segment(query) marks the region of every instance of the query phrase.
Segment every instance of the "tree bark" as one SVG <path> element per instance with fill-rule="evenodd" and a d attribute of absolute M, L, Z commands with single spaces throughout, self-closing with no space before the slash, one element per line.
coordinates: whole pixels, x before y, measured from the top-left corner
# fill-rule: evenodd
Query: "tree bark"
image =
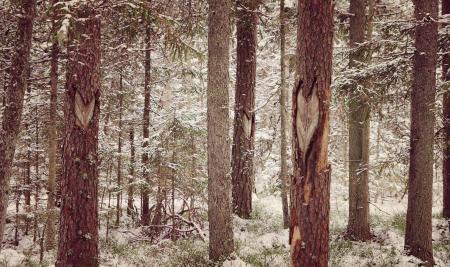
<path fill-rule="evenodd" d="M 450 230 L 450 86 L 447 84 L 443 99 L 443 115 L 444 137 L 443 174 L 443 215 L 449 222 L 449 232 Z M 449 83 L 450 81 L 450 54 L 446 52 L 443 56 L 442 66 L 443 80 L 444 82 Z M 450 14 L 450 0 L 442 0 L 442 15 L 446 15 Z M 447 24 L 446 27 L 450 27 Z"/>
<path fill-rule="evenodd" d="M 329 115 L 329 107 L 331 99 L 332 50 L 333 40 L 333 0 L 313 1 L 300 0 L 298 4 L 296 85 L 293 91 L 292 104 L 292 118 L 294 167 L 291 189 L 291 218 L 290 230 L 291 266 L 327 266 L 328 261 L 329 216 L 330 202 L 330 167 L 328 163 Z"/>
<path fill-rule="evenodd" d="M 210 243 L 209 244 L 209 256 L 211 260 L 218 261 L 229 256 L 233 252 L 234 248 L 232 220 L 232 204 L 231 194 L 232 186 L 230 174 L 229 110 L 229 94 L 228 90 L 229 74 L 229 40 L 231 31 L 229 21 L 231 6 L 231 0 L 208 0 L 209 7 L 208 18 L 208 73 L 207 96 L 207 127 L 208 131 L 207 140 L 208 147 L 207 151 L 208 163 L 208 212 Z"/>
<path fill-rule="evenodd" d="M 27 69 L 29 68 L 29 60 L 32 41 L 33 23 L 36 11 L 36 4 L 35 0 L 22 0 L 18 2 L 18 18 L 16 43 L 16 47 L 9 70 L 10 80 L 6 90 L 6 106 L 4 110 L 0 132 L 0 227 L 0 249 L 5 226 L 6 214 L 8 205 L 9 189 L 12 162 L 14 157 L 16 144 L 18 138 L 23 108 L 24 94 L 26 86 Z"/>
<path fill-rule="evenodd" d="M 151 53 L 151 29 L 149 25 L 146 28 L 145 44 L 144 81 L 144 103 L 143 126 L 143 139 L 144 137 L 143 149 L 144 151 L 142 157 L 143 173 L 143 177 L 146 182 L 145 188 L 142 191 L 142 216 L 141 220 L 143 225 L 145 226 L 149 225 L 150 219 L 149 200 L 149 196 L 150 176 L 148 168 L 149 160 L 148 152 L 147 151 L 149 143 L 148 139 L 149 137 L 150 115 L 150 89 Z"/>
<path fill-rule="evenodd" d="M 254 180 L 254 159 L 255 115 L 254 109 L 255 103 L 256 61 L 257 35 L 257 3 L 253 0 L 236 0 L 237 18 L 236 22 L 237 32 L 237 57 L 235 103 L 234 134 L 232 153 L 232 186 L 233 210 L 239 217 L 249 219 L 252 211 L 252 195 Z"/>
<path fill-rule="evenodd" d="M 56 120 L 57 108 L 57 97 L 58 75 L 59 45 L 56 39 L 57 27 L 57 20 L 58 18 L 55 4 L 58 3 L 58 0 L 52 0 L 52 32 L 53 42 L 50 55 L 50 104 L 49 111 L 48 134 L 48 148 L 49 170 L 47 188 L 48 193 L 47 206 L 48 217 L 46 223 L 46 242 L 45 246 L 46 250 L 52 250 L 55 246 L 55 219 L 54 215 L 55 201 L 56 166 L 57 138 Z"/>
<path fill-rule="evenodd" d="M 131 184 L 134 182 L 135 168 L 135 155 L 134 134 L 134 130 L 133 125 L 130 131 L 129 135 L 130 147 L 130 161 L 129 174 L 128 185 L 127 196 L 128 194 L 127 203 L 127 215 L 133 217 L 134 211 L 134 186 Z"/>
<path fill-rule="evenodd" d="M 349 95 L 349 119 L 348 123 L 349 139 L 349 216 L 346 236 L 352 240 L 357 240 L 364 241 L 370 239 L 371 235 L 369 223 L 369 153 L 370 131 L 370 106 L 364 89 L 365 83 L 352 85 Z M 349 67 L 355 69 L 361 68 L 366 60 L 366 55 L 368 51 L 362 46 L 366 40 L 366 28 L 368 20 L 366 16 L 367 0 L 350 0 L 350 12 L 352 15 L 350 18 L 350 49 L 351 47 Z"/>
<path fill-rule="evenodd" d="M 122 124 L 123 102 L 123 80 L 122 71 L 120 74 L 120 80 L 119 84 L 120 88 L 119 95 L 119 125 L 118 147 L 117 170 L 117 185 L 118 189 L 116 197 L 116 221 L 115 223 L 117 228 L 120 224 L 120 220 L 122 209 L 121 211 L 122 187 L 121 189 L 122 183 L 122 155 L 121 157 L 122 149 Z"/>
<path fill-rule="evenodd" d="M 415 43 L 416 49 L 414 55 L 413 78 L 411 98 L 411 119 L 410 162 L 408 188 L 408 202 L 405 239 L 405 249 L 408 254 L 415 256 L 430 265 L 433 263 L 432 242 L 432 194 L 433 172 L 433 153 L 435 116 L 434 112 L 435 104 L 437 51 L 438 28 L 437 20 L 438 14 L 438 0 L 421 1 L 415 0 L 415 16 L 416 22 Z"/>
<path fill-rule="evenodd" d="M 281 50 L 280 63 L 281 69 L 280 100 L 280 118 L 281 122 L 280 143 L 280 156 L 281 162 L 280 171 L 281 193 L 283 216 L 283 227 L 288 229 L 290 220 L 289 217 L 288 192 L 289 177 L 288 179 L 287 149 L 287 109 L 286 102 L 287 104 L 286 81 L 286 65 L 285 61 L 286 47 L 285 17 L 284 7 L 285 5 L 285 0 L 280 0 L 280 28 Z"/>
<path fill-rule="evenodd" d="M 59 242 L 56 266 L 99 266 L 98 243 L 98 200 L 97 196 L 98 184 L 98 139 L 100 104 L 100 64 L 101 44 L 100 19 L 98 13 L 91 5 L 82 4 L 74 9 L 74 14 L 77 19 L 73 22 L 69 35 L 68 58 L 66 76 L 66 90 L 64 107 L 65 123 L 65 134 L 63 158 L 64 162 L 64 174 L 61 182 L 62 200 L 59 234 Z"/>

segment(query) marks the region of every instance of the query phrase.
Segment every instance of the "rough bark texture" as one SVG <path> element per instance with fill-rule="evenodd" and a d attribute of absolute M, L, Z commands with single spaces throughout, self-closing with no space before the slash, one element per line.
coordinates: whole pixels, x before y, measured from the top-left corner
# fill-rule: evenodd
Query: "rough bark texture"
<path fill-rule="evenodd" d="M 145 47 L 145 59 L 144 66 L 145 70 L 144 77 L 144 103 L 143 126 L 143 139 L 144 137 L 143 149 L 144 151 L 142 157 L 143 173 L 143 177 L 147 184 L 145 188 L 142 191 L 142 216 L 141 220 L 143 225 L 145 226 L 149 225 L 150 220 L 149 199 L 149 194 L 150 174 L 148 169 L 149 159 L 148 152 L 146 151 L 149 144 L 148 140 L 149 136 L 150 116 L 150 89 L 151 53 L 151 31 L 150 26 L 146 26 Z"/>
<path fill-rule="evenodd" d="M 289 177 L 288 179 L 287 149 L 287 109 L 286 102 L 287 104 L 286 81 L 286 65 L 285 61 L 286 47 L 285 18 L 284 5 L 284 0 L 280 0 L 280 36 L 281 50 L 280 63 L 281 69 L 280 100 L 280 118 L 281 122 L 280 143 L 280 156 L 281 160 L 280 173 L 281 193 L 283 216 L 283 227 L 288 229 L 290 220 L 289 217 L 288 192 Z"/>
<path fill-rule="evenodd" d="M 10 80 L 6 88 L 6 106 L 4 110 L 0 132 L 0 227 L 0 249 L 5 226 L 6 214 L 8 203 L 9 189 L 11 170 L 12 164 L 15 152 L 16 143 L 18 138 L 23 108 L 24 95 L 26 86 L 27 70 L 29 67 L 29 60 L 32 41 L 33 23 L 36 11 L 36 4 L 35 0 L 20 0 L 17 4 L 18 21 L 16 43 L 11 65 L 8 71 Z"/>
<path fill-rule="evenodd" d="M 57 26 L 57 14 L 55 5 L 58 0 L 52 0 L 52 16 L 53 22 L 52 26 L 53 44 L 51 49 L 50 74 L 50 103 L 48 129 L 48 155 L 49 163 L 48 172 L 49 170 L 47 189 L 48 193 L 47 206 L 48 217 L 46 223 L 46 242 L 45 244 L 46 250 L 52 250 L 55 246 L 55 218 L 53 209 L 55 208 L 55 194 L 56 172 L 56 163 L 57 141 L 56 123 L 57 105 L 58 68 L 59 48 L 56 38 Z"/>
<path fill-rule="evenodd" d="M 443 174 L 443 216 L 450 220 L 450 90 L 450 86 L 446 85 L 446 92 L 444 93 L 443 108 L 444 108 L 443 113 L 444 137 Z M 449 83 L 450 81 L 450 53 L 444 54 L 442 63 L 443 81 Z M 442 14 L 446 15 L 450 14 L 450 0 L 442 0 Z M 449 232 L 450 230 L 450 222 L 449 222 Z M 450 25 L 445 25 L 448 27 Z"/>
<path fill-rule="evenodd" d="M 69 35 L 68 58 L 66 76 L 66 88 L 64 109 L 65 125 L 65 135 L 63 156 L 64 166 L 64 172 L 61 183 L 62 199 L 59 234 L 59 245 L 56 266 L 98 266 L 99 262 L 98 253 L 98 202 L 97 194 L 98 186 L 98 160 L 97 156 L 98 144 L 98 127 L 100 108 L 100 55 L 101 51 L 100 30 L 100 19 L 95 9 L 89 4 L 81 4 L 73 12 L 78 19 L 73 24 Z"/>
<path fill-rule="evenodd" d="M 292 118 L 294 167 L 291 189 L 291 218 L 290 230 L 291 266 L 327 266 L 328 260 L 329 216 L 330 202 L 330 167 L 328 163 L 329 108 L 331 95 L 332 53 L 333 27 L 333 0 L 311 1 L 301 0 L 298 4 L 296 85 L 293 91 L 292 104 Z"/>
<path fill-rule="evenodd" d="M 237 58 L 235 104 L 234 133 L 232 152 L 232 186 L 233 208 L 234 212 L 241 218 L 250 218 L 252 210 L 252 195 L 254 180 L 254 160 L 255 114 L 254 110 L 255 102 L 256 62 L 257 34 L 257 20 L 256 7 L 252 1 L 245 1 L 239 0 L 236 2 L 237 14 L 237 18 L 236 22 L 237 30 Z"/>
<path fill-rule="evenodd" d="M 435 116 L 434 111 L 435 102 L 438 26 L 436 22 L 438 14 L 438 0 L 432 0 L 426 1 L 414 0 L 416 21 L 415 46 L 413 80 L 411 98 L 411 122 L 410 161 L 408 191 L 408 202 L 405 241 L 405 248 L 409 254 L 431 264 L 433 260 L 432 245 L 432 193 L 433 171 L 433 152 Z"/>
<path fill-rule="evenodd" d="M 229 66 L 229 53 L 230 23 L 229 18 L 231 7 L 231 0 L 208 0 L 209 7 L 208 20 L 208 74 L 207 97 L 207 126 L 208 132 L 207 139 L 208 149 L 207 153 L 208 161 L 208 213 L 210 242 L 209 245 L 209 256 L 211 260 L 216 261 L 228 256 L 233 252 L 234 248 L 232 220 L 232 204 L 231 194 L 232 186 L 230 174 L 230 168 L 229 113 L 229 94 L 228 90 L 229 74 L 228 70 Z"/>
<path fill-rule="evenodd" d="M 349 94 L 349 119 L 348 123 L 349 139 L 349 216 L 347 228 L 347 237 L 353 240 L 368 240 L 371 236 L 369 222 L 369 148 L 370 126 L 370 106 L 364 88 L 364 83 L 351 86 Z M 362 67 L 366 57 L 366 49 L 360 46 L 366 41 L 366 27 L 367 23 L 366 12 L 366 0 L 350 0 L 350 12 L 352 15 L 350 18 L 350 45 L 351 49 L 349 67 L 356 69 Z"/>

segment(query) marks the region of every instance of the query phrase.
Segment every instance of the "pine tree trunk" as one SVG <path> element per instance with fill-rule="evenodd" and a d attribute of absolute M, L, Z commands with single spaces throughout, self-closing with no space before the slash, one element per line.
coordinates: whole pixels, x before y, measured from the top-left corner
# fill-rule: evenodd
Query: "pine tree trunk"
<path fill-rule="evenodd" d="M 254 156 L 255 118 L 254 108 L 255 104 L 256 63 L 257 33 L 257 16 L 256 11 L 257 5 L 252 1 L 239 0 L 236 2 L 237 16 L 236 24 L 237 30 L 237 59 L 235 101 L 234 135 L 232 151 L 232 186 L 233 208 L 234 212 L 241 218 L 250 218 L 252 207 L 252 195 L 254 179 L 254 164 L 253 160 Z"/>
<path fill-rule="evenodd" d="M 443 175 L 443 215 L 449 222 L 449 232 L 450 230 L 450 90 L 450 86 L 446 85 L 446 90 L 444 94 L 443 109 L 444 107 L 443 114 L 444 136 Z M 450 54 L 448 53 L 443 55 L 442 69 L 444 82 L 449 83 L 450 81 Z M 450 0 L 442 0 L 442 15 L 446 15 L 450 14 Z M 449 24 L 445 26 L 450 27 Z"/>
<path fill-rule="evenodd" d="M 410 161 L 408 191 L 408 202 L 405 241 L 405 248 L 409 254 L 431 264 L 433 263 L 432 242 L 432 194 L 433 172 L 433 153 L 435 116 L 434 112 L 435 102 L 438 26 L 436 22 L 438 15 L 438 0 L 421 1 L 415 0 L 415 12 L 416 24 L 415 42 L 416 50 L 414 55 L 413 78 L 411 98 L 411 118 Z"/>
<path fill-rule="evenodd" d="M 120 75 L 120 85 L 119 100 L 119 125 L 118 148 L 117 171 L 117 185 L 118 189 L 116 197 L 116 221 L 115 223 L 117 228 L 120 224 L 120 219 L 122 210 L 121 209 L 122 187 L 121 189 L 122 183 L 122 155 L 121 157 L 122 149 L 122 124 L 123 102 L 123 77 L 121 72 Z"/>
<path fill-rule="evenodd" d="M 130 161 L 129 174 L 128 185 L 127 196 L 128 194 L 127 203 L 127 215 L 133 217 L 134 211 L 134 186 L 131 184 L 134 182 L 135 168 L 135 155 L 134 134 L 134 130 L 133 125 L 130 131 L 129 135 L 130 147 Z"/>
<path fill-rule="evenodd" d="M 57 99 L 58 71 L 59 47 L 56 39 L 57 25 L 56 27 L 57 13 L 55 5 L 59 0 L 52 0 L 52 32 L 53 42 L 51 50 L 50 58 L 50 103 L 48 129 L 48 147 L 49 169 L 47 189 L 48 193 L 47 206 L 48 217 L 46 223 L 46 242 L 45 246 L 46 250 L 52 250 L 55 246 L 55 220 L 54 216 L 55 200 L 56 165 L 57 138 L 56 127 Z"/>
<path fill-rule="evenodd" d="M 148 152 L 147 151 L 149 143 L 148 139 L 149 137 L 150 115 L 150 87 L 151 53 L 151 30 L 149 25 L 146 29 L 145 44 L 145 59 L 144 66 L 145 70 L 144 77 L 144 100 L 143 135 L 144 140 L 143 147 L 144 151 L 142 157 L 143 173 L 143 177 L 146 182 L 146 186 L 142 191 L 142 216 L 141 220 L 143 225 L 145 226 L 149 225 L 150 220 L 149 199 L 149 194 L 150 176 L 148 168 L 149 160 Z"/>
<path fill-rule="evenodd" d="M 329 107 L 331 99 L 332 48 L 333 42 L 333 0 L 313 1 L 300 0 L 298 4 L 296 85 L 293 91 L 292 104 L 292 119 L 294 166 L 291 190 L 291 223 L 290 228 L 291 266 L 327 266 L 328 262 L 329 217 L 330 201 L 330 167 L 328 163 Z"/>
<path fill-rule="evenodd" d="M 287 109 L 286 105 L 287 101 L 286 84 L 286 65 L 285 61 L 286 45 L 285 19 L 284 6 L 285 0 L 280 0 L 280 28 L 281 50 L 281 57 L 280 61 L 281 71 L 280 98 L 280 118 L 281 122 L 280 143 L 280 154 L 281 162 L 280 171 L 281 193 L 283 216 L 283 227 L 288 229 L 290 220 L 289 217 L 288 192 L 288 183 L 289 185 L 287 158 Z"/>
<path fill-rule="evenodd" d="M 369 222 L 369 149 L 370 127 L 370 106 L 365 91 L 357 88 L 366 84 L 354 84 L 350 90 L 349 97 L 349 119 L 348 124 L 349 130 L 349 216 L 346 235 L 349 239 L 364 241 L 370 239 L 371 236 Z M 350 18 L 350 46 L 351 50 L 349 67 L 353 69 L 358 69 L 362 67 L 366 57 L 366 49 L 360 46 L 366 41 L 366 27 L 367 23 L 366 12 L 366 0 L 350 0 L 350 12 L 352 15 Z"/>
<path fill-rule="evenodd" d="M 231 0 L 208 0 L 209 7 L 208 18 L 208 74 L 207 97 L 207 125 L 208 133 L 207 140 L 208 148 L 207 152 L 208 160 L 208 213 L 210 242 L 209 245 L 209 256 L 211 260 L 218 261 L 228 256 L 233 252 L 234 248 L 232 221 L 232 201 L 231 197 L 232 185 L 230 174 L 230 167 L 229 114 L 229 94 L 228 90 L 229 74 L 229 40 L 231 31 L 229 21 L 231 6 Z"/>
<path fill-rule="evenodd" d="M 23 107 L 24 94 L 26 85 L 26 73 L 29 66 L 29 60 L 32 41 L 33 23 L 36 11 L 36 4 L 35 0 L 22 0 L 17 2 L 18 6 L 18 17 L 16 47 L 9 70 L 10 80 L 6 89 L 6 106 L 3 114 L 0 135 L 0 229 L 0 248 L 5 227 L 6 213 L 8 205 L 9 189 L 12 162 L 14 157 L 16 144 L 19 133 Z"/>
<path fill-rule="evenodd" d="M 61 184 L 62 201 L 59 234 L 59 243 L 56 267 L 69 266 L 99 266 L 98 241 L 98 200 L 97 196 L 98 182 L 98 158 L 97 154 L 100 106 L 100 62 L 101 46 L 100 18 L 96 10 L 91 5 L 84 5 L 75 8 L 73 12 L 77 19 L 71 27 L 69 34 L 68 58 L 66 76 L 66 91 L 64 107 L 65 123 L 65 134 L 63 158 L 64 162 L 64 172 Z"/>

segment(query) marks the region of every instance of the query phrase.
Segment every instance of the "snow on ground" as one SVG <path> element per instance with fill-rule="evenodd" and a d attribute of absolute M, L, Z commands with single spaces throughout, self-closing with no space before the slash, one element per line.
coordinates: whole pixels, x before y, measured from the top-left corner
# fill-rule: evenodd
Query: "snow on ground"
<path fill-rule="evenodd" d="M 342 236 L 345 229 L 348 211 L 347 192 L 347 186 L 339 179 L 333 179 L 331 190 L 330 231 L 330 266 L 416 266 L 420 263 L 417 259 L 405 255 L 403 249 L 407 197 L 385 197 L 381 202 L 381 199 L 371 205 L 371 223 L 375 237 L 373 241 L 365 243 L 346 241 Z M 271 180 L 275 179 L 274 171 L 266 170 L 262 181 L 257 184 L 257 193 L 254 197 L 254 211 L 252 220 L 245 220 L 235 217 L 234 226 L 236 252 L 232 259 L 225 262 L 223 266 L 227 267 L 262 266 L 276 267 L 289 266 L 288 230 L 282 228 L 282 213 L 280 197 L 270 191 Z M 105 229 L 103 224 L 100 232 L 101 266 L 155 266 L 159 267 L 168 266 L 211 266 L 211 262 L 207 260 L 208 250 L 207 243 L 200 240 L 181 240 L 173 242 L 169 240 L 163 241 L 156 245 L 151 245 L 147 242 L 140 240 L 140 229 L 123 227 L 111 230 L 109 243 L 105 241 Z M 39 256 L 39 246 L 34 244 L 31 236 L 23 237 L 18 247 L 6 247 L 0 254 L 0 266 L 38 266 Z M 450 237 L 444 220 L 439 214 L 442 204 L 436 201 L 433 216 L 433 234 L 435 259 L 437 266 L 450 266 Z M 52 266 L 55 258 L 55 250 L 45 254 L 42 266 Z"/>

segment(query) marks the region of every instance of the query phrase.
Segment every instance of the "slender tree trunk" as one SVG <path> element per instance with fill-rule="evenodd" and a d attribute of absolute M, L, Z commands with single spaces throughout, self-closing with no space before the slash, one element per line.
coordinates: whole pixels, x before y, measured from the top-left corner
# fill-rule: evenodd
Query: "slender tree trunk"
<path fill-rule="evenodd" d="M 369 153 L 370 127 L 370 106 L 365 91 L 357 87 L 365 86 L 360 84 L 354 84 L 350 90 L 349 97 L 349 119 L 348 124 L 349 130 L 349 216 L 347 228 L 347 237 L 353 240 L 359 240 L 364 241 L 371 238 L 369 222 Z M 350 0 L 350 12 L 352 15 L 350 18 L 350 46 L 351 50 L 349 67 L 355 69 L 361 68 L 364 64 L 366 58 L 367 50 L 362 46 L 366 40 L 366 28 L 367 24 L 366 11 L 366 0 Z"/>
<path fill-rule="evenodd" d="M 292 200 L 290 233 L 291 255 L 291 266 L 327 266 L 328 262 L 329 217 L 330 201 L 330 167 L 328 163 L 329 107 L 331 98 L 332 47 L 333 41 L 333 0 L 313 1 L 300 0 L 298 4 L 297 54 L 296 85 L 293 91 L 292 106 L 292 116 L 294 167 L 291 196 Z"/>
<path fill-rule="evenodd" d="M 39 163 L 39 120 L 38 107 L 36 104 L 35 109 L 35 129 L 36 139 L 35 146 L 35 158 L 34 162 L 35 170 L 35 182 L 34 187 L 35 193 L 34 191 L 35 203 L 34 210 L 35 214 L 37 214 L 39 205 L 40 182 Z M 36 242 L 39 234 L 38 223 L 37 216 L 34 216 L 33 221 L 33 242 Z"/>
<path fill-rule="evenodd" d="M 26 174 L 24 184 L 24 197 L 25 211 L 27 214 L 31 212 L 31 188 L 32 190 L 31 181 L 31 142 L 30 138 L 27 138 L 27 149 L 26 170 Z M 24 235 L 28 235 L 29 234 L 30 222 L 28 216 L 26 216 L 25 221 L 25 231 Z M 29 126 L 28 122 L 25 122 L 25 128 L 27 135 L 29 130 Z M 27 97 L 28 100 L 29 93 Z M 26 100 L 26 105 L 28 101 Z"/>
<path fill-rule="evenodd" d="M 290 220 L 289 217 L 288 192 L 289 177 L 288 179 L 287 149 L 287 109 L 286 102 L 287 104 L 286 81 L 286 65 L 285 61 L 286 47 L 285 17 L 284 6 L 285 0 L 280 0 L 280 28 L 281 50 L 280 64 L 281 68 L 280 100 L 280 118 L 281 122 L 280 143 L 281 164 L 280 169 L 281 194 L 283 215 L 283 227 L 288 229 Z"/>
<path fill-rule="evenodd" d="M 24 95 L 26 84 L 26 71 L 29 65 L 30 50 L 32 43 L 32 39 L 33 23 L 36 10 L 36 4 L 35 0 L 23 0 L 17 1 L 18 7 L 18 17 L 16 47 L 9 70 L 10 80 L 6 90 L 6 106 L 4 110 L 0 132 L 0 226 L 0 248 L 5 227 L 6 213 L 8 205 L 9 189 L 12 162 L 14 157 L 16 144 L 18 138 L 23 108 Z"/>
<path fill-rule="evenodd" d="M 443 114 L 444 136 L 443 177 L 443 215 L 449 222 L 449 232 L 450 230 L 450 91 L 450 87 L 448 84 L 446 87 L 447 90 L 444 94 L 443 109 L 444 107 Z M 450 53 L 445 53 L 443 56 L 442 66 L 443 78 L 444 82 L 450 83 Z M 450 0 L 442 0 L 442 15 L 446 15 L 450 14 Z M 446 27 L 450 27 L 447 24 Z"/>
<path fill-rule="evenodd" d="M 229 94 L 228 90 L 229 76 L 229 40 L 231 31 L 229 18 L 231 7 L 231 0 L 208 0 L 209 7 L 208 18 L 208 69 L 207 102 L 207 125 L 208 133 L 207 140 L 208 148 L 207 152 L 208 158 L 208 213 L 210 242 L 209 245 L 209 256 L 211 260 L 218 261 L 229 256 L 233 252 L 234 248 L 232 221 L 232 201 L 231 196 L 232 184 L 230 174 L 230 167 L 229 114 Z"/>
<path fill-rule="evenodd" d="M 57 102 L 58 71 L 59 47 L 56 39 L 57 25 L 56 27 L 57 13 L 55 5 L 59 0 L 52 0 L 52 28 L 53 44 L 51 49 L 50 74 L 50 104 L 48 128 L 48 145 L 49 171 L 47 188 L 48 192 L 47 209 L 48 215 L 46 223 L 46 245 L 45 243 L 46 250 L 52 250 L 55 246 L 55 218 L 54 216 L 55 200 L 56 164 L 57 140 L 56 124 Z"/>
<path fill-rule="evenodd" d="M 151 29 L 149 24 L 146 29 L 145 43 L 145 59 L 144 66 L 145 70 L 144 79 L 144 100 L 143 135 L 144 140 L 143 147 L 144 151 L 142 157 L 143 173 L 143 177 L 146 182 L 145 188 L 142 191 L 142 225 L 148 226 L 150 221 L 149 198 L 149 192 L 150 176 L 148 168 L 149 160 L 148 152 L 147 151 L 149 143 L 149 137 L 150 115 L 150 90 L 151 52 Z"/>
<path fill-rule="evenodd" d="M 116 221 L 115 223 L 117 228 L 120 224 L 121 210 L 122 187 L 121 189 L 122 183 L 122 155 L 121 157 L 122 149 L 122 124 L 123 102 L 123 77 L 121 72 L 120 75 L 120 82 L 119 109 L 119 125 L 118 148 L 117 171 L 117 181 L 118 191 L 116 197 Z"/>
<path fill-rule="evenodd" d="M 91 5 L 81 5 L 73 10 L 76 19 L 69 34 L 68 58 L 66 76 L 66 91 L 64 108 L 65 120 L 65 134 L 63 158 L 64 162 L 64 174 L 61 183 L 62 201 L 60 221 L 58 254 L 56 263 L 56 267 L 71 266 L 99 266 L 98 241 L 98 155 L 97 157 L 100 105 L 100 62 L 101 46 L 100 18 L 96 10 Z"/>
<path fill-rule="evenodd" d="M 431 265 L 433 261 L 432 244 L 432 194 L 433 172 L 433 153 L 435 116 L 434 112 L 435 104 L 437 51 L 438 28 L 437 20 L 438 14 L 438 0 L 421 1 L 414 0 L 416 21 L 415 46 L 413 78 L 411 98 L 411 132 L 410 161 L 408 191 L 408 202 L 405 239 L 405 248 L 408 254 L 415 256 Z"/>
<path fill-rule="evenodd" d="M 127 203 L 127 215 L 133 217 L 134 211 L 134 186 L 131 184 L 134 182 L 135 168 L 135 155 L 134 134 L 134 130 L 133 125 L 130 131 L 129 135 L 130 147 L 130 161 L 129 174 L 128 185 L 127 196 L 128 194 Z"/>
<path fill-rule="evenodd" d="M 254 180 L 254 160 L 255 114 L 254 110 L 255 102 L 256 62 L 257 34 L 257 5 L 256 0 L 236 0 L 237 18 L 236 22 L 237 32 L 237 57 L 235 103 L 234 134 L 232 153 L 232 186 L 233 208 L 234 212 L 241 218 L 250 218 L 252 207 L 252 195 Z"/>

